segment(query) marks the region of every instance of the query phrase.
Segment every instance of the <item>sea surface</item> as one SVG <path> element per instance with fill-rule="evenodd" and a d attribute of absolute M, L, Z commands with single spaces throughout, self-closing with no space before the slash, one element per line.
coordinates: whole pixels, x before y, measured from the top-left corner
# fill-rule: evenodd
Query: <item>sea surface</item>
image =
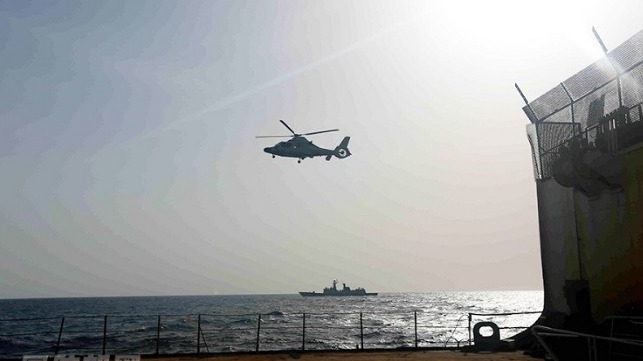
<path fill-rule="evenodd" d="M 543 291 L 494 291 L 484 292 L 387 293 L 372 297 L 303 297 L 297 295 L 180 296 L 146 297 L 21 299 L 0 300 L 0 358 L 18 358 L 23 355 L 72 354 L 83 355 L 106 354 L 163 354 L 290 350 L 352 349 L 359 348 L 435 347 L 465 345 L 469 340 L 469 317 L 471 313 L 471 326 L 480 321 L 491 320 L 501 328 L 501 338 L 508 338 L 531 325 L 538 317 L 543 305 Z M 487 316 L 514 312 L 536 312 L 527 314 Z"/>

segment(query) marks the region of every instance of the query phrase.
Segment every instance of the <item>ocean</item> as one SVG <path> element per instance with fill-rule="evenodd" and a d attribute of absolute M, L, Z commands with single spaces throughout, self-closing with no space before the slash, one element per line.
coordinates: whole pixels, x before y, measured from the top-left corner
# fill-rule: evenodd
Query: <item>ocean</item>
<path fill-rule="evenodd" d="M 538 318 L 543 306 L 543 291 L 490 291 L 479 292 L 387 293 L 372 297 L 321 297 L 305 298 L 297 295 L 188 296 L 21 299 L 0 299 L 0 358 L 18 358 L 24 355 L 57 354 L 95 355 L 102 354 L 167 354 L 233 352 L 280 350 L 314 350 L 368 348 L 433 347 L 466 345 L 469 340 L 469 315 L 472 324 L 490 319 L 500 327 L 501 338 L 507 338 L 531 325 Z"/>

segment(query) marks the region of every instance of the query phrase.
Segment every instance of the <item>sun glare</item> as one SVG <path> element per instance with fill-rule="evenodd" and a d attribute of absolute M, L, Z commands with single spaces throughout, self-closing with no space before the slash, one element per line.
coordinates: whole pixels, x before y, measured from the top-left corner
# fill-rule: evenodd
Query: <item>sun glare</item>
<path fill-rule="evenodd" d="M 455 42 L 465 42 L 474 54 L 486 51 L 496 51 L 504 47 L 509 51 L 518 51 L 522 48 L 543 49 L 563 47 L 567 44 L 584 49 L 588 54 L 595 58 L 603 55 L 591 32 L 592 24 L 600 19 L 599 7 L 594 5 L 595 1 L 564 1 L 517 2 L 513 1 L 446 1 L 437 3 L 435 11 L 442 15 L 438 19 L 441 28 L 448 29 L 448 35 Z"/>

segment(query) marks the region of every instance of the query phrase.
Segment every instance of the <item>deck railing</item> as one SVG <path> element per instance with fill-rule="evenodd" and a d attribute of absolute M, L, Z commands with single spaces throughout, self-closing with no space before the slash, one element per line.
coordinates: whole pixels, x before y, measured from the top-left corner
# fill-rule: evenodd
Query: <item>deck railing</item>
<path fill-rule="evenodd" d="M 587 149 L 594 149 L 613 156 L 632 146 L 643 143 L 643 102 L 630 107 L 622 107 L 609 114 L 604 115 L 597 123 L 582 130 L 580 123 L 566 122 L 550 122 L 538 123 L 533 126 L 536 132 L 536 144 L 531 145 L 538 147 L 534 150 L 536 158 L 536 171 L 538 179 L 547 179 L 553 176 L 553 165 L 561 156 L 562 152 L 575 152 Z"/>
<path fill-rule="evenodd" d="M 474 320 L 494 320 L 503 329 L 527 329 L 533 322 L 526 322 L 522 325 L 508 324 L 500 319 L 513 315 L 539 312 L 504 313 L 490 314 L 472 313 L 460 315 L 412 311 L 408 312 L 367 313 L 301 313 L 285 314 L 278 312 L 263 314 L 102 315 L 80 315 L 43 318 L 0 319 L 0 358 L 17 358 L 25 354 L 104 354 L 117 353 L 160 354 L 247 352 L 294 350 L 373 349 L 400 348 L 438 348 L 459 347 L 466 341 L 471 344 L 471 330 Z M 468 325 L 463 321 L 468 315 Z"/>
<path fill-rule="evenodd" d="M 591 361 L 608 360 L 612 361 L 623 360 L 643 360 L 643 342 L 640 338 L 636 339 L 596 335 L 566 330 L 552 328 L 540 325 L 536 325 L 531 328 L 534 335 L 545 350 L 554 361 L 559 361 L 561 358 L 561 353 L 573 354 L 574 360 L 587 360 Z"/>

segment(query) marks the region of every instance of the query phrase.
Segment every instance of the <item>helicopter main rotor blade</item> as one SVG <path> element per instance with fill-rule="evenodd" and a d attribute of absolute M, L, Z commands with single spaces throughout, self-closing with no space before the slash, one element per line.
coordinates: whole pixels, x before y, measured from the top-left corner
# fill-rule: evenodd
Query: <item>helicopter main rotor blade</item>
<path fill-rule="evenodd" d="M 330 132 L 339 131 L 339 129 L 330 129 L 332 130 L 328 130 L 313 132 L 301 134 L 304 135 L 310 135 L 323 133 Z"/>
<path fill-rule="evenodd" d="M 283 120 L 279 120 L 286 128 L 292 132 L 294 136 L 295 136 L 299 135 L 295 133 Z"/>
<path fill-rule="evenodd" d="M 256 138 L 291 138 L 294 136 L 288 135 L 282 135 L 278 136 L 256 136 Z"/>

